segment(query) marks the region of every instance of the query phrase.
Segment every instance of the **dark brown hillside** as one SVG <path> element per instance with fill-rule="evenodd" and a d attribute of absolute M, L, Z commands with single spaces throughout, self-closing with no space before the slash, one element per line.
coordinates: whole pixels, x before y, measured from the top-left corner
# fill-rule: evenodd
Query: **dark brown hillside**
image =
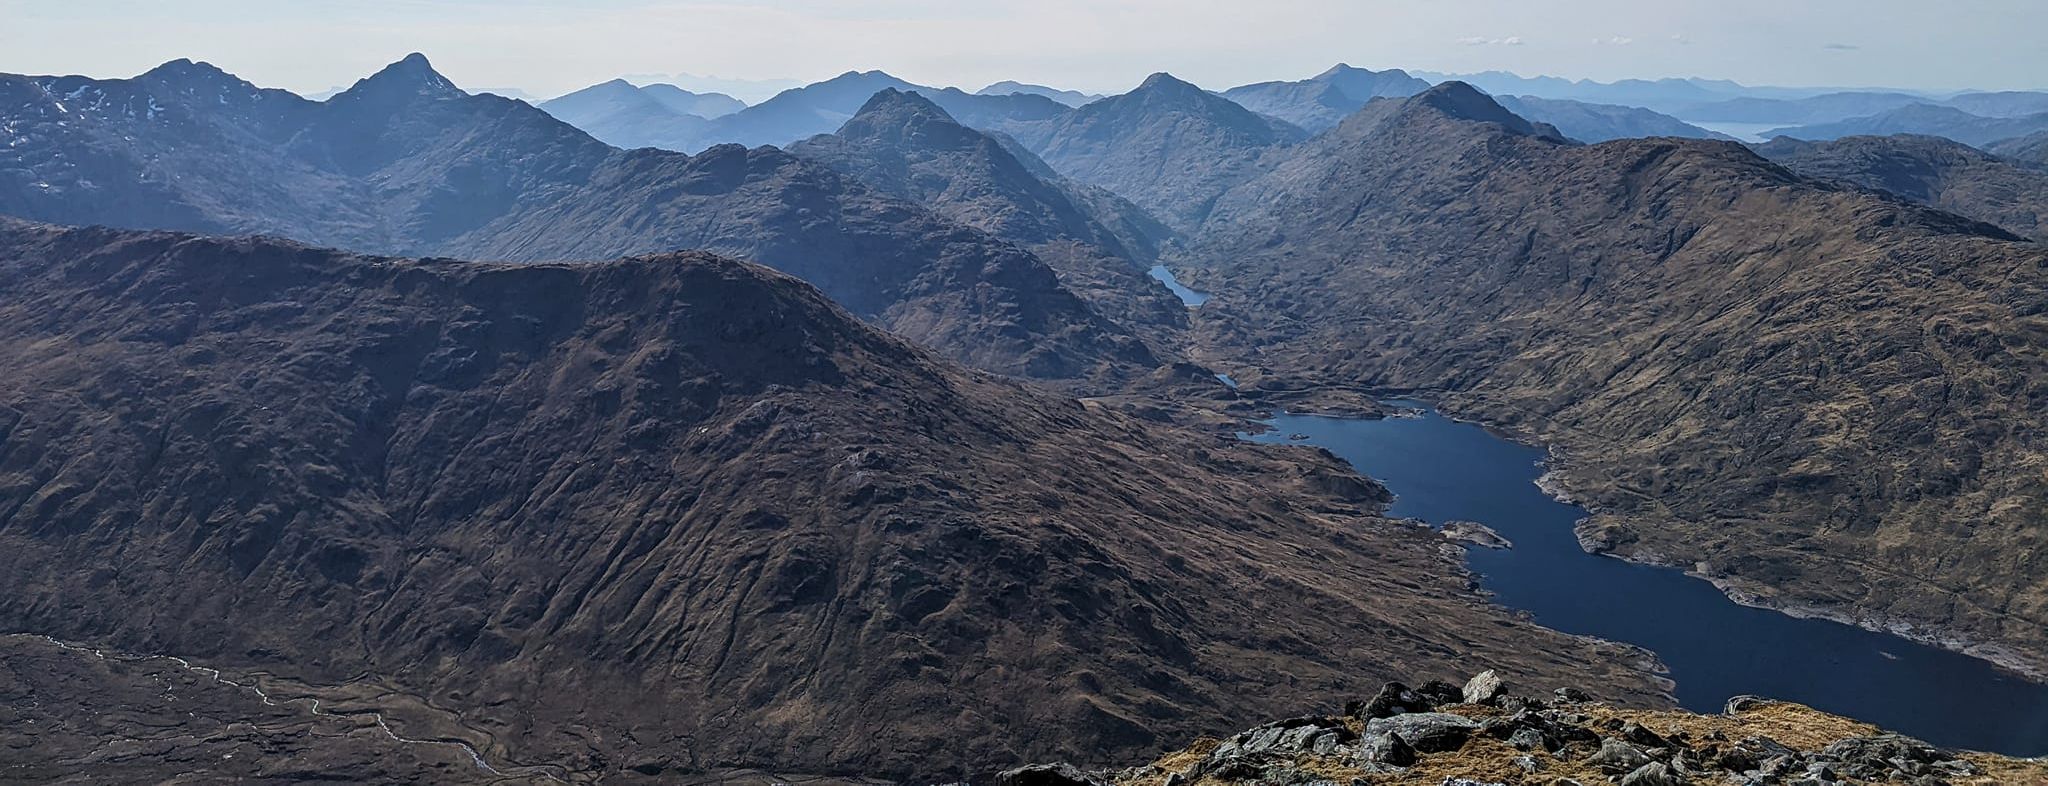
<path fill-rule="evenodd" d="M 1240 352 L 1271 371 L 1337 382 L 1429 391 L 1454 411 L 1530 434 L 1561 449 L 1567 486 L 1600 513 L 1581 532 L 1593 547 L 1690 567 L 1766 602 L 1911 630 L 2038 669 L 2048 669 L 2048 452 L 2041 414 L 2048 411 L 2048 251 L 1988 226 L 1886 197 L 1806 181 L 1734 144 L 1657 138 L 1574 147 L 1502 120 L 1476 90 L 1448 83 L 1403 104 L 1363 111 L 1270 174 L 1219 201 L 1201 256 L 1213 266 L 1193 284 L 1220 294 L 1201 316 L 1220 352 Z"/>
<path fill-rule="evenodd" d="M 1885 191 L 1906 199 L 1997 225 L 2020 236 L 2048 240 L 2048 173 L 2008 161 L 1968 146 L 1940 137 L 1900 135 L 1884 137 L 1855 136 L 1820 142 L 1811 142 L 1782 137 L 1754 148 L 1758 153 L 1804 176 Z"/>
<path fill-rule="evenodd" d="M 1599 675 L 1612 697 L 1653 703 L 1655 687 L 1626 650 L 1548 632 L 1482 602 L 1434 534 L 1369 515 L 1383 491 L 1322 454 L 1149 425 L 1063 397 L 956 367 L 860 322 L 793 277 L 697 253 L 597 263 L 509 265 L 355 257 L 281 242 L 0 223 L 0 627 L 92 642 L 328 689 L 368 708 L 424 701 L 457 719 L 438 726 L 494 758 L 625 780 L 742 765 L 939 780 L 1038 757 L 1107 761 L 1235 727 L 1327 692 L 1363 692 L 1395 673 L 1451 676 L 1479 665 L 1512 669 L 1540 688 Z"/>

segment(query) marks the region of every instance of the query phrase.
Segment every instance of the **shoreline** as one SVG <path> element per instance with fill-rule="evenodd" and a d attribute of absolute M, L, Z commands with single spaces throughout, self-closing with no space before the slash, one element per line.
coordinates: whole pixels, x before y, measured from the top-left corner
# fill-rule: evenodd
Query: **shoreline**
<path fill-rule="evenodd" d="M 1634 564 L 1675 570 L 1709 584 L 1734 604 L 1781 613 L 1792 618 L 1825 620 L 1975 658 L 2031 683 L 2048 684 L 2048 660 L 1993 642 L 1982 641 L 1957 633 L 1853 608 L 1785 601 L 1730 577 L 1710 575 L 1702 570 L 1712 566 L 1704 561 L 1687 564 L 1644 550 L 1617 550 L 1600 547 L 1597 540 L 1588 539 L 1584 525 L 1602 511 L 1573 493 L 1567 484 L 1568 452 L 1540 439 L 1525 426 L 1510 426 L 1461 417 L 1442 408 L 1437 391 L 1412 390 L 1397 393 L 1371 392 L 1379 402 L 1403 401 L 1420 403 L 1449 421 L 1477 426 L 1516 444 L 1544 451 L 1539 473 L 1531 482 L 1550 499 L 1585 510 L 1588 515 L 1574 523 L 1573 534 L 1583 552 Z M 1291 412 L 1287 414 L 1342 418 L 1355 416 L 1314 412 Z"/>

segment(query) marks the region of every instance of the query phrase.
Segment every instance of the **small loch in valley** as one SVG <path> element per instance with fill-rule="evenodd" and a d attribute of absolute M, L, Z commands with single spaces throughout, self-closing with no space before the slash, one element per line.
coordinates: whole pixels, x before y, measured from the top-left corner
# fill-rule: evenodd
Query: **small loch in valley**
<path fill-rule="evenodd" d="M 1166 265 L 1154 265 L 1148 272 L 1149 276 L 1163 284 L 1177 296 L 1188 308 L 1194 308 L 1202 305 L 1209 299 L 1209 295 L 1189 288 L 1182 284 Z"/>
<path fill-rule="evenodd" d="M 1545 453 L 1419 406 L 1421 417 L 1379 420 L 1281 414 L 1267 423 L 1272 430 L 1245 439 L 1276 444 L 1300 434 L 1383 482 L 1398 496 L 1389 514 L 1437 523 L 1462 520 L 1486 524 L 1513 543 L 1511 550 L 1472 549 L 1469 563 L 1499 604 L 1526 611 L 1546 627 L 1638 645 L 1656 653 L 1669 668 L 1676 698 L 1692 711 L 1717 712 L 1732 695 L 1752 694 L 1785 699 L 1863 720 L 1938 744 L 2027 756 L 2048 755 L 2048 686 L 2029 681 L 1981 660 L 1888 634 L 1736 604 L 1709 583 L 1676 570 L 1626 562 L 1584 552 L 1573 534 L 1574 523 L 1588 514 L 1584 509 L 1552 499 L 1535 485 Z"/>

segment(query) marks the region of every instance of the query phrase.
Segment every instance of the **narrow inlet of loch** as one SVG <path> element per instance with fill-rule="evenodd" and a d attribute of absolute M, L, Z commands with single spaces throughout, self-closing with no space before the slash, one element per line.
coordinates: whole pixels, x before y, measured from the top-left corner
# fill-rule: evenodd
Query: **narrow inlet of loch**
<path fill-rule="evenodd" d="M 1981 659 L 1831 621 L 1801 618 L 1735 603 L 1707 582 L 1672 569 L 1630 563 L 1584 552 L 1572 531 L 1586 510 L 1551 499 L 1535 485 L 1546 451 L 1512 442 L 1473 424 L 1455 422 L 1424 407 L 1420 418 L 1368 419 L 1283 415 L 1267 422 L 1272 431 L 1243 438 L 1262 443 L 1285 443 L 1298 434 L 1386 484 L 1397 496 L 1389 514 L 1440 524 L 1453 520 L 1480 521 L 1513 542 L 1510 550 L 1471 549 L 1470 564 L 1499 605 L 1526 611 L 1547 628 L 1638 645 L 1656 653 L 1669 668 L 1678 701 L 1693 711 L 1719 712 L 1728 697 L 1750 694 L 1788 700 L 1872 723 L 1940 745 L 2024 756 L 2048 755 L 2048 687 L 2008 673 Z"/>

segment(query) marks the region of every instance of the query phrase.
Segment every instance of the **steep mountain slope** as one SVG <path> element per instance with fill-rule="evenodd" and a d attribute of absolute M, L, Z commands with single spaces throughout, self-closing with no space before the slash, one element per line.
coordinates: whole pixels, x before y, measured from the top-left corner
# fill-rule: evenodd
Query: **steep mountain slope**
<path fill-rule="evenodd" d="M 2048 130 L 2048 113 L 2006 118 L 1981 117 L 1956 108 L 1922 103 L 1868 116 L 1830 122 L 1780 128 L 1765 132 L 1765 138 L 1784 136 L 1809 140 L 1826 140 L 1849 136 L 1884 136 L 1902 134 L 1937 136 L 1980 147 L 2008 139 Z"/>
<path fill-rule="evenodd" d="M 1215 198 L 1231 185 L 1256 175 L 1260 157 L 1269 151 L 1299 141 L 1307 136 L 1300 128 L 1258 114 L 1162 72 L 1128 93 L 1089 104 L 1039 128 L 1010 132 L 1063 175 L 1110 190 L 1134 202 L 1179 230 L 1198 224 Z"/>
<path fill-rule="evenodd" d="M 48 227 L 0 220 L 0 604 L 0 628 L 169 656 L 359 711 L 437 714 L 432 737 L 467 741 L 493 761 L 539 762 L 629 783 L 740 765 L 939 780 L 1038 756 L 1099 760 L 1154 751 L 1183 736 L 1218 731 L 1328 691 L 1355 692 L 1399 672 L 1447 675 L 1471 662 L 1511 670 L 1544 687 L 1595 674 L 1612 697 L 1654 702 L 1654 684 L 1619 647 L 1553 634 L 1483 602 L 1435 534 L 1368 515 L 1385 491 L 1318 453 L 1145 424 L 1065 397 L 960 369 L 860 322 L 793 277 L 697 253 L 598 263 L 510 265 L 356 257 L 275 241 Z"/>
<path fill-rule="evenodd" d="M 656 150 L 618 151 L 520 101 L 464 94 L 413 55 L 321 104 L 251 87 L 213 69 L 173 64 L 136 80 L 99 82 L 17 77 L 0 85 L 27 103 L 1 120 L 18 135 L 0 169 L 0 211 L 43 221 L 215 232 L 260 232 L 361 251 L 524 261 L 597 258 L 701 248 L 741 256 L 805 277 L 855 312 L 976 366 L 1005 373 L 1073 380 L 1113 378 L 1149 369 L 1154 362 L 1139 342 L 1093 313 L 1029 253 L 777 150 L 720 147 L 695 157 Z"/>
<path fill-rule="evenodd" d="M 1591 143 L 1617 139 L 1662 136 L 1708 139 L 1727 139 L 1726 136 L 1692 125 L 1673 117 L 1643 108 L 1521 96 L 1496 96 L 1495 100 L 1503 107 L 1524 118 L 1553 126 L 1570 139 Z"/>
<path fill-rule="evenodd" d="M 1988 149 L 1992 152 L 2008 159 L 2037 168 L 2048 169 L 2048 129 L 2025 136 L 2005 140 L 1992 144 Z"/>
<path fill-rule="evenodd" d="M 1221 95 L 1253 111 L 1279 118 L 1309 131 L 1318 132 L 1330 128 L 1374 98 L 1411 96 L 1429 88 L 1429 83 L 1397 69 L 1376 72 L 1340 64 L 1308 80 L 1266 82 L 1240 86 L 1224 91 Z"/>
<path fill-rule="evenodd" d="M 1109 318 L 1137 328 L 1185 326 L 1185 309 L 1173 294 L 1145 274 L 1158 255 L 1150 231 L 1139 223 L 1135 206 L 1121 213 L 1098 213 L 1095 203 L 1064 181 L 1043 178 L 997 139 L 962 125 L 920 94 L 886 90 L 877 95 L 839 131 L 790 146 L 798 157 L 819 161 L 881 190 L 928 206 L 949 219 L 1021 245 L 1059 272 L 1061 282 Z"/>
<path fill-rule="evenodd" d="M 1581 530 L 1589 546 L 1647 560 L 1688 566 L 1746 598 L 1904 629 L 2039 670 L 2048 670 L 2048 452 L 2042 418 L 2048 370 L 2048 250 L 1979 223 L 1874 195 L 1808 182 L 1732 143 L 1663 139 L 1571 146 L 1533 134 L 1479 92 L 1452 82 L 1385 110 L 1370 108 L 1305 146 L 1275 171 L 1221 199 L 1198 250 L 1208 266 L 1190 282 L 1216 296 L 1196 317 L 1218 353 L 1235 353 L 1237 363 L 1339 384 L 1426 391 L 1448 408 L 1557 446 L 1565 488 L 1597 512 Z"/>
<path fill-rule="evenodd" d="M 1018 94 L 1035 95 L 1049 98 L 1069 107 L 1077 107 L 1104 97 L 1098 94 L 1090 94 L 1072 90 L 1063 90 L 1042 85 L 1023 83 L 1011 80 L 1006 80 L 994 83 L 977 91 L 976 95 L 999 96 Z"/>
<path fill-rule="evenodd" d="M 657 98 L 653 93 L 619 78 L 555 98 L 538 105 L 540 109 L 609 145 L 624 148 L 653 147 L 667 149 L 681 149 L 696 142 L 709 118 L 677 109 L 677 104 Z M 687 98 L 679 102 L 687 106 Z"/>
<path fill-rule="evenodd" d="M 1915 202 L 1990 223 L 2027 238 L 2048 239 L 2048 173 L 2021 166 L 1957 142 L 1937 137 L 1903 135 L 1886 137 L 1848 137 L 1826 142 L 1806 142 L 1784 137 L 1753 148 L 1760 154 L 1805 177 L 1837 181 L 1888 192 Z"/>

